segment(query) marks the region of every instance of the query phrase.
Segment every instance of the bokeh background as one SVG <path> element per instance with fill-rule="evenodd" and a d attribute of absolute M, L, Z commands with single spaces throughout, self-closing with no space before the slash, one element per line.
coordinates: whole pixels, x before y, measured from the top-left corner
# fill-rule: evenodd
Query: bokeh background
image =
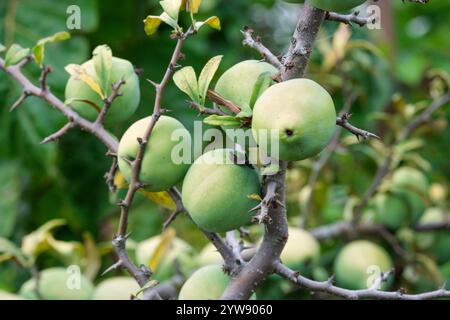
<path fill-rule="evenodd" d="M 37 98 L 29 98 L 17 111 L 10 113 L 9 108 L 22 90 L 0 71 L 0 236 L 20 246 L 24 237 L 52 219 L 64 219 L 67 223 L 53 231 L 54 237 L 68 245 L 44 247 L 36 258 L 35 267 L 40 270 L 54 266 L 64 266 L 74 263 L 82 265 L 94 281 L 99 281 L 98 272 L 112 263 L 113 257 L 109 243 L 116 227 L 119 213 L 115 202 L 119 196 L 109 194 L 103 177 L 110 165 L 110 158 L 105 157 L 105 148 L 93 137 L 78 130 L 71 130 L 60 142 L 41 145 L 41 140 L 61 127 L 66 119 Z M 417 111 L 426 106 L 436 77 L 448 78 L 450 67 L 450 4 L 446 1 L 431 0 L 427 5 L 404 4 L 397 1 L 379 1 L 382 8 L 382 30 L 370 30 L 356 26 L 348 29 L 328 21 L 319 34 L 307 76 L 321 83 L 331 92 L 339 111 L 349 90 L 357 94 L 352 109 L 352 123 L 377 133 L 387 145 Z M 108 44 L 115 55 L 129 60 L 138 68 L 142 68 L 140 106 L 134 117 L 112 130 L 118 138 L 133 121 L 150 114 L 155 91 L 144 79 L 161 79 L 175 42 L 169 38 L 170 29 L 164 25 L 151 39 L 145 35 L 142 20 L 149 14 L 159 14 L 161 10 L 156 0 L 109 1 L 104 0 L 1 0 L 0 5 L 0 42 L 7 46 L 17 42 L 24 47 L 31 47 L 41 38 L 66 29 L 66 9 L 71 3 L 81 7 L 82 29 L 73 31 L 71 40 L 47 46 L 46 60 L 55 70 L 48 78 L 52 91 L 62 99 L 68 75 L 63 67 L 71 62 L 80 64 L 90 58 L 92 49 L 101 44 Z M 299 7 L 274 0 L 204 0 L 199 16 L 205 18 L 215 14 L 221 18 L 222 32 L 205 28 L 185 44 L 183 65 L 191 65 L 198 71 L 212 56 L 224 55 L 218 75 L 237 62 L 252 58 L 260 59 L 256 52 L 242 46 L 241 28 L 246 25 L 251 26 L 273 52 L 280 54 L 285 50 L 297 19 Z M 344 132 L 342 143 L 320 174 L 307 228 L 344 219 L 348 213 L 349 199 L 360 197 L 370 184 L 384 150 L 383 143 L 375 141 L 358 143 L 354 137 Z M 415 167 L 424 173 L 428 181 L 426 200 L 427 207 L 438 206 L 447 211 L 450 173 L 449 151 L 450 131 L 448 124 L 450 108 L 445 108 L 409 142 L 400 164 Z M 417 248 L 399 235 L 410 252 L 418 251 L 429 259 L 419 268 L 412 269 L 412 276 L 402 275 L 397 281 L 415 291 L 432 288 L 445 278 L 450 278 L 450 265 Z M 129 223 L 133 241 L 138 242 L 160 233 L 163 220 L 170 212 L 140 196 L 133 207 Z M 302 191 L 311 171 L 312 159 L 293 164 L 288 176 L 288 215 L 292 225 L 296 225 L 303 208 Z M 162 104 L 189 128 L 199 115 L 186 104 L 186 97 L 170 82 Z M 24 281 L 30 278 L 29 270 L 18 267 L 14 260 L 0 263 L 0 289 L 16 293 Z M 199 251 L 206 243 L 206 239 L 184 216 L 173 224 L 178 236 Z M 322 243 L 321 271 L 330 273 L 333 258 L 346 239 L 336 239 Z M 286 284 L 280 284 L 275 292 L 263 291 L 260 297 L 279 298 L 310 297 Z M 39 69 L 31 66 L 26 68 L 26 74 L 37 80 Z M 417 280 L 422 276 L 428 279 L 424 284 Z"/>

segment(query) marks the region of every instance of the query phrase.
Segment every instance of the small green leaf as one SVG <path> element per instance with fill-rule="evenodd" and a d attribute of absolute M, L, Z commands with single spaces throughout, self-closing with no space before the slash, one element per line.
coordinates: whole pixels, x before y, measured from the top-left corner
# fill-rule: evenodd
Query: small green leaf
<path fill-rule="evenodd" d="M 23 266 L 28 266 L 29 262 L 27 258 L 22 252 L 19 247 L 17 247 L 14 243 L 9 240 L 5 238 L 0 238 L 0 262 L 5 261 L 12 259 L 14 259 L 18 262 Z"/>
<path fill-rule="evenodd" d="M 204 105 L 208 88 L 209 88 L 210 83 L 220 64 L 223 57 L 222 55 L 219 55 L 212 58 L 206 63 L 201 72 L 198 81 L 201 104 Z"/>
<path fill-rule="evenodd" d="M 64 32 L 60 32 L 56 33 L 51 36 L 38 40 L 37 44 L 33 47 L 32 51 L 35 58 L 36 63 L 41 66 L 44 60 L 45 52 L 45 45 L 48 43 L 66 40 L 70 38 L 70 34 L 68 32 L 62 31 Z"/>
<path fill-rule="evenodd" d="M 174 74 L 173 80 L 176 85 L 180 90 L 188 95 L 193 101 L 197 103 L 201 103 L 200 98 L 199 89 L 196 75 L 194 69 L 189 66 L 181 69 Z"/>
<path fill-rule="evenodd" d="M 206 124 L 207 124 L 215 126 L 238 127 L 242 126 L 241 125 L 241 122 L 236 117 L 232 116 L 211 115 L 202 120 Z"/>
<path fill-rule="evenodd" d="M 109 83 L 112 66 L 112 52 L 110 48 L 106 45 L 100 45 L 95 48 L 93 52 L 93 56 L 94 66 L 99 84 L 101 88 L 103 93 L 108 92 L 109 87 L 110 83 Z"/>
<path fill-rule="evenodd" d="M 198 30 L 204 25 L 208 25 L 213 28 L 220 31 L 221 29 L 221 25 L 220 20 L 217 16 L 213 16 L 204 21 L 200 21 L 195 23 L 195 29 Z"/>
<path fill-rule="evenodd" d="M 170 16 L 173 20 L 178 21 L 179 12 L 182 4 L 182 0 L 164 0 L 159 2 L 165 13 Z"/>
<path fill-rule="evenodd" d="M 5 67 L 7 67 L 11 65 L 14 65 L 18 63 L 22 60 L 29 54 L 30 50 L 29 48 L 23 48 L 19 45 L 13 43 L 6 53 L 5 60 Z"/>
<path fill-rule="evenodd" d="M 240 112 L 235 116 L 238 118 L 248 118 L 252 117 L 253 113 L 253 112 L 249 105 L 245 103 L 240 106 L 241 108 L 241 112 Z"/>
<path fill-rule="evenodd" d="M 177 21 L 170 17 L 167 13 L 163 12 L 160 16 L 155 16 L 151 15 L 147 16 L 145 20 L 144 21 L 144 29 L 147 35 L 150 36 L 154 34 L 157 30 L 162 22 L 166 23 L 174 29 L 176 30 L 178 27 Z"/>
<path fill-rule="evenodd" d="M 256 101 L 263 92 L 272 85 L 273 81 L 271 77 L 271 73 L 269 72 L 265 72 L 261 74 L 260 74 L 253 88 L 253 89 L 250 101 L 250 107 L 253 108 L 253 107 L 256 102 Z"/>
<path fill-rule="evenodd" d="M 0 52 L 2 52 L 6 50 L 6 47 L 2 44 L 0 42 Z"/>

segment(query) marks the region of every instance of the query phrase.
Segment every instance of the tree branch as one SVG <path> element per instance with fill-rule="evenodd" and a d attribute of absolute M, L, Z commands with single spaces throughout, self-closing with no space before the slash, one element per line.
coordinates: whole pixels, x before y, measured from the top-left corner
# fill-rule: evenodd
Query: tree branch
<path fill-rule="evenodd" d="M 275 67 L 279 70 L 282 70 L 283 66 L 278 57 L 273 54 L 269 49 L 262 44 L 260 37 L 253 38 L 253 31 L 250 27 L 245 26 L 241 32 L 244 38 L 243 43 L 244 46 L 248 46 L 254 49 L 261 54 L 264 59 Z"/>
<path fill-rule="evenodd" d="M 299 286 L 314 292 L 322 292 L 352 300 L 363 299 L 374 299 L 397 300 L 424 300 L 448 297 L 450 297 L 450 291 L 446 290 L 444 286 L 437 290 L 419 294 L 407 294 L 402 290 L 394 292 L 382 291 L 377 288 L 379 286 L 372 286 L 371 288 L 359 290 L 351 290 L 338 287 L 333 285 L 333 278 L 331 278 L 327 281 L 322 282 L 314 281 L 302 276 L 298 273 L 285 266 L 279 262 L 276 262 L 274 268 L 275 268 L 275 272 L 284 278 Z"/>
<path fill-rule="evenodd" d="M 346 113 L 336 119 L 336 123 L 337 125 L 342 127 L 350 132 L 355 135 L 358 139 L 358 141 L 360 137 L 364 140 L 366 140 L 370 138 L 375 138 L 380 140 L 382 139 L 378 136 L 372 133 L 358 128 L 350 124 L 348 121 L 351 115 L 347 113 Z"/>
<path fill-rule="evenodd" d="M 12 109 L 14 109 L 22 103 L 25 98 L 31 95 L 41 98 L 53 107 L 63 113 L 68 119 L 68 120 L 84 130 L 92 134 L 105 144 L 111 152 L 117 152 L 118 144 L 114 136 L 113 136 L 103 128 L 100 128 L 93 123 L 83 118 L 68 106 L 64 105 L 64 103 L 55 96 L 48 90 L 42 90 L 42 88 L 34 85 L 22 72 L 21 68 L 25 65 L 24 61 L 29 61 L 28 59 L 24 59 L 19 64 L 7 67 L 5 67 L 5 61 L 0 57 L 0 68 L 9 75 L 23 87 L 24 92 L 19 101 L 15 103 Z"/>
<path fill-rule="evenodd" d="M 359 11 L 355 11 L 351 13 L 346 15 L 333 12 L 327 12 L 325 18 L 326 20 L 339 22 L 344 23 L 348 25 L 352 25 L 354 23 L 362 27 L 368 24 L 375 24 L 376 20 L 375 18 L 369 17 L 361 17 L 359 16 L 360 12 Z"/>

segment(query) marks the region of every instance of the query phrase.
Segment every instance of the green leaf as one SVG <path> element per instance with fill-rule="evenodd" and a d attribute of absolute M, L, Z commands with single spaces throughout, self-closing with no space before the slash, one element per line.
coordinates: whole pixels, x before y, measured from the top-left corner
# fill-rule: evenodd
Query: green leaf
<path fill-rule="evenodd" d="M 51 36 L 38 40 L 37 44 L 32 49 L 35 60 L 38 65 L 42 66 L 44 60 L 45 52 L 45 45 L 48 43 L 67 40 L 68 39 L 70 39 L 70 35 L 68 32 L 62 31 L 64 32 L 59 32 L 54 34 Z"/>
<path fill-rule="evenodd" d="M 253 89 L 250 101 L 250 108 L 254 108 L 253 107 L 259 97 L 266 89 L 270 87 L 273 82 L 270 72 L 265 72 L 261 74 L 260 74 L 253 88 Z"/>
<path fill-rule="evenodd" d="M 99 82 L 86 72 L 86 71 L 82 66 L 74 64 L 70 64 L 65 67 L 65 69 L 69 74 L 75 78 L 84 82 L 85 83 L 95 92 L 102 98 L 100 99 L 104 99 L 106 98 L 105 94 L 100 86 Z"/>
<path fill-rule="evenodd" d="M 238 118 L 248 118 L 252 117 L 253 112 L 251 108 L 247 103 L 243 103 L 240 107 L 241 107 L 241 111 L 235 116 Z"/>
<path fill-rule="evenodd" d="M 163 22 L 171 26 L 175 31 L 178 27 L 177 21 L 170 17 L 167 13 L 163 12 L 160 16 L 155 16 L 151 15 L 147 16 L 144 20 L 144 29 L 147 35 L 150 36 L 154 34 L 157 30 L 162 22 Z"/>
<path fill-rule="evenodd" d="M 14 243 L 9 240 L 5 238 L 0 238 L 0 262 L 6 261 L 12 259 L 14 259 L 23 266 L 28 266 L 29 262 L 27 258 L 22 252 L 19 247 L 17 247 Z"/>
<path fill-rule="evenodd" d="M 112 67 L 112 52 L 110 48 L 106 45 L 100 45 L 95 48 L 93 52 L 93 56 L 94 66 L 99 84 L 102 90 L 102 92 L 106 94 L 108 91 L 110 83 L 109 84 Z"/>
<path fill-rule="evenodd" d="M 5 59 L 5 67 L 7 67 L 11 65 L 14 65 L 18 63 L 22 60 L 29 54 L 30 50 L 29 48 L 23 48 L 19 45 L 15 44 L 13 44 L 9 49 L 6 54 Z"/>
<path fill-rule="evenodd" d="M 165 13 L 170 16 L 173 20 L 178 21 L 179 12 L 182 4 L 182 0 L 164 0 L 159 2 Z"/>
<path fill-rule="evenodd" d="M 174 74 L 173 79 L 174 82 L 179 89 L 190 97 L 193 101 L 197 103 L 201 103 L 199 89 L 196 75 L 194 69 L 190 66 L 181 69 Z"/>
<path fill-rule="evenodd" d="M 215 29 L 220 31 L 221 29 L 221 25 L 220 20 L 217 16 L 213 16 L 204 21 L 200 21 L 195 23 L 195 30 L 199 30 L 202 26 L 206 24 Z"/>
<path fill-rule="evenodd" d="M 2 44 L 0 42 L 0 52 L 2 52 L 6 50 L 6 47 Z"/>
<path fill-rule="evenodd" d="M 236 117 L 232 116 L 211 115 L 202 120 L 206 124 L 217 126 L 237 127 L 241 127 L 241 122 Z"/>
<path fill-rule="evenodd" d="M 201 105 L 205 104 L 206 95 L 211 81 L 219 66 L 223 57 L 222 55 L 219 55 L 212 58 L 206 63 L 201 72 L 198 81 L 200 97 L 201 101 Z"/>

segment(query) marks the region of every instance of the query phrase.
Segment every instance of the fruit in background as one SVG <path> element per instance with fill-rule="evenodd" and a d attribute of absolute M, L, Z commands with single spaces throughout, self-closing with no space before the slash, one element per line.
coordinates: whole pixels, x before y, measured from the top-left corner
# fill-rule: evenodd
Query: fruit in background
<path fill-rule="evenodd" d="M 374 222 L 382 224 L 392 229 L 397 229 L 404 225 L 408 223 L 409 217 L 409 209 L 404 199 L 398 196 L 391 194 L 379 193 L 373 198 L 374 214 Z"/>
<path fill-rule="evenodd" d="M 265 62 L 254 60 L 247 60 L 236 64 L 227 70 L 218 80 L 215 87 L 215 91 L 221 95 L 224 98 L 232 102 L 242 108 L 243 104 L 250 106 L 250 102 L 254 87 L 258 79 L 258 77 L 268 71 L 271 75 L 275 75 L 279 72 L 275 67 Z M 224 112 L 229 112 L 226 108 Z"/>
<path fill-rule="evenodd" d="M 176 146 L 180 144 L 180 141 L 172 141 L 171 136 L 176 131 L 181 133 L 185 137 L 190 139 L 190 134 L 179 121 L 171 117 L 165 116 L 161 116 L 157 122 L 146 145 L 146 151 L 142 163 L 139 181 L 146 184 L 146 190 L 154 192 L 166 190 L 178 183 L 184 176 L 189 167 L 189 163 L 175 163 L 172 158 L 172 151 Z M 128 182 L 131 178 L 131 166 L 129 162 L 134 160 L 140 147 L 137 139 L 142 138 L 152 117 L 146 117 L 136 122 L 129 127 L 120 140 L 118 151 L 118 164 L 121 172 Z"/>
<path fill-rule="evenodd" d="M 142 264 L 150 267 L 154 273 L 152 279 L 163 281 L 168 279 L 175 274 L 176 262 L 183 273 L 187 275 L 196 267 L 196 252 L 188 243 L 179 238 L 165 239 L 159 235 L 150 238 L 139 243 L 136 248 L 136 258 L 138 265 Z"/>
<path fill-rule="evenodd" d="M 308 232 L 302 229 L 291 227 L 289 229 L 289 237 L 287 242 L 282 252 L 280 257 L 282 262 L 289 267 L 296 270 L 302 270 L 304 272 L 308 263 L 316 263 L 319 258 L 320 252 L 320 246 L 316 239 Z"/>
<path fill-rule="evenodd" d="M 185 282 L 180 291 L 178 299 L 181 300 L 218 300 L 225 290 L 229 282 L 229 277 L 222 271 L 222 266 L 216 264 L 205 266 L 195 271 Z M 252 295 L 251 300 L 255 300 L 255 295 Z"/>
<path fill-rule="evenodd" d="M 369 241 L 363 240 L 356 240 L 344 246 L 339 253 L 334 263 L 334 272 L 336 277 L 336 281 L 338 285 L 348 289 L 358 290 L 359 289 L 365 289 L 373 285 L 373 281 L 377 278 L 377 272 L 386 272 L 392 269 L 392 262 L 390 257 L 386 251 L 381 247 Z M 382 289 L 388 287 L 388 283 L 382 284 Z"/>
<path fill-rule="evenodd" d="M 219 264 L 223 263 L 223 258 L 212 243 L 209 243 L 203 247 L 199 255 L 197 260 L 199 265 L 202 266 L 214 264 Z M 241 253 L 242 257 L 245 259 L 250 256 L 253 251 L 254 253 L 254 248 L 247 248 L 249 249 L 244 249 Z M 244 247 L 249 247 L 253 245 L 249 243 L 244 243 Z"/>
<path fill-rule="evenodd" d="M 433 231 L 421 232 L 417 234 L 417 246 L 428 253 L 435 257 L 438 263 L 447 263 L 450 259 L 450 251 L 449 247 L 450 239 L 450 233 L 445 230 L 440 231 Z M 428 208 L 419 221 L 419 224 L 439 223 L 450 219 L 450 215 L 445 213 L 443 209 L 439 208 Z"/>
<path fill-rule="evenodd" d="M 40 272 L 39 287 L 39 292 L 44 300 L 90 300 L 92 296 L 94 288 L 90 280 L 83 275 L 73 274 L 64 268 L 55 267 L 53 268 L 46 269 Z M 20 295 L 26 299 L 37 300 L 38 298 L 35 291 L 35 279 L 30 279 L 23 284 L 20 290 Z"/>
<path fill-rule="evenodd" d="M 132 295 L 136 293 L 140 288 L 135 279 L 130 277 L 115 277 L 107 279 L 99 283 L 96 287 L 93 294 L 93 300 L 130 300 Z"/>
<path fill-rule="evenodd" d="M 105 125 L 110 126 L 125 120 L 129 118 L 136 110 L 139 104 L 140 98 L 140 93 L 139 80 L 136 74 L 133 66 L 129 61 L 119 58 L 113 57 L 108 89 L 107 95 L 111 94 L 111 85 L 116 83 L 122 79 L 126 82 L 121 86 L 119 91 L 123 95 L 116 98 L 110 107 L 105 118 Z M 86 101 L 72 101 L 70 104 L 73 109 L 83 117 L 92 121 L 96 119 L 104 103 L 99 95 L 94 91 L 83 81 L 71 76 L 68 81 L 65 90 L 65 99 L 80 99 Z M 97 80 L 93 59 L 86 61 L 82 66 L 88 75 Z M 85 102 L 90 101 L 91 103 Z"/>
<path fill-rule="evenodd" d="M 0 290 L 0 301 L 5 300 L 24 300 L 24 298 L 18 295 L 2 290 Z"/>
<path fill-rule="evenodd" d="M 395 171 L 392 177 L 392 183 L 394 187 L 407 189 L 416 192 L 420 193 L 422 195 L 428 194 L 429 184 L 427 177 L 419 170 L 411 167 L 404 166 L 400 168 Z"/>
<path fill-rule="evenodd" d="M 258 204 L 257 200 L 251 198 L 250 196 L 260 194 L 261 189 L 257 172 L 252 168 L 246 165 L 239 165 L 232 163 L 233 151 L 226 149 L 217 149 L 208 152 L 199 157 L 190 168 L 184 179 L 182 190 L 182 200 L 187 210 L 196 224 L 200 227 L 211 232 L 223 232 L 233 230 L 243 226 L 251 222 L 251 219 L 254 213 L 249 211 Z"/>
<path fill-rule="evenodd" d="M 367 0 L 308 0 L 309 3 L 313 6 L 327 11 L 344 12 L 349 11 L 353 8 L 363 4 Z"/>
<path fill-rule="evenodd" d="M 267 132 L 267 136 L 270 137 L 270 129 L 279 129 L 279 159 L 293 161 L 306 159 L 320 153 L 327 145 L 335 132 L 336 124 L 336 112 L 332 98 L 326 90 L 314 81 L 307 79 L 295 79 L 276 84 L 267 89 L 258 99 L 254 107 L 252 126 L 253 135 L 261 148 L 265 147 L 258 139 L 261 130 Z M 268 139 L 265 151 L 270 154 L 271 144 L 271 139 Z"/>

